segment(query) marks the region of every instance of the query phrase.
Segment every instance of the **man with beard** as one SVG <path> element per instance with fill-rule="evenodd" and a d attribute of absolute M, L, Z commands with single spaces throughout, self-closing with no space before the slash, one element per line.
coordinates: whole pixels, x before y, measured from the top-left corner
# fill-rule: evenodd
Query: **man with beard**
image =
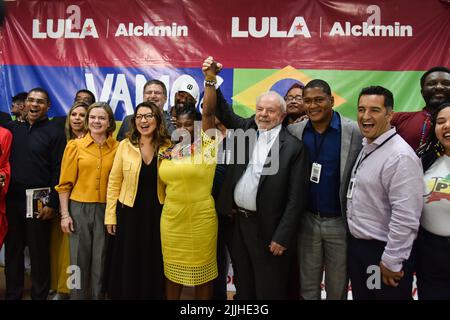
<path fill-rule="evenodd" d="M 176 113 L 177 107 L 182 107 L 188 102 L 196 105 L 198 101 L 199 95 L 199 89 L 197 83 L 193 80 L 188 79 L 183 82 L 179 87 L 176 92 L 174 96 L 174 106 L 171 107 L 169 112 L 171 117 L 171 121 L 174 126 L 176 126 Z"/>
<path fill-rule="evenodd" d="M 430 121 L 432 112 L 442 103 L 450 101 L 450 69 L 442 66 L 438 66 L 430 69 L 424 73 L 420 80 L 421 92 L 426 104 L 424 108 L 420 111 L 414 112 L 403 112 L 395 113 L 392 119 L 391 124 L 396 127 L 397 133 L 416 151 L 426 140 L 428 136 L 431 123 Z"/>

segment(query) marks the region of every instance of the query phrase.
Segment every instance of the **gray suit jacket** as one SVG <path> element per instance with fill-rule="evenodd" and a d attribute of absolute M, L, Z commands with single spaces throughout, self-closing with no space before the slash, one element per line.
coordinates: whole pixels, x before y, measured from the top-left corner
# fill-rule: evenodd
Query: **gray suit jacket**
<path fill-rule="evenodd" d="M 358 155 L 362 147 L 362 137 L 357 123 L 340 115 L 341 123 L 341 142 L 340 165 L 340 185 L 339 194 L 341 205 L 342 216 L 346 214 L 346 199 L 347 190 L 351 175 L 351 171 Z M 305 120 L 298 123 L 295 123 L 287 127 L 289 132 L 300 140 L 302 140 L 304 130 L 309 120 Z"/>

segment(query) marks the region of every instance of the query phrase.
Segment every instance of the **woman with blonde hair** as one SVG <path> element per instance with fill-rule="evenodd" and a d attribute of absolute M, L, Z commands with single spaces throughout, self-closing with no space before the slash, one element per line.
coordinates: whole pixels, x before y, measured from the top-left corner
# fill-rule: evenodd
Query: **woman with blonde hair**
<path fill-rule="evenodd" d="M 50 241 L 50 254 L 51 278 L 50 288 L 57 293 L 51 298 L 54 300 L 59 300 L 68 299 L 69 289 L 67 286 L 68 275 L 67 270 L 70 264 L 69 235 L 62 232 L 60 219 L 58 217 L 53 219 L 51 228 Z M 83 138 L 86 133 L 84 123 L 88 107 L 90 106 L 83 102 L 75 102 L 69 110 L 65 125 L 65 131 L 67 140 L 78 139 Z"/>
<path fill-rule="evenodd" d="M 84 123 L 87 134 L 81 139 L 70 140 L 67 145 L 64 154 L 61 167 L 60 183 L 56 188 L 59 194 L 61 210 L 61 227 L 64 233 L 69 233 L 71 266 L 76 266 L 71 272 L 81 280 L 75 282 L 71 291 L 71 299 L 102 299 L 102 288 L 105 257 L 105 249 L 106 235 L 104 225 L 104 221 L 106 201 L 106 192 L 109 175 L 117 148 L 119 143 L 111 136 L 116 126 L 112 110 L 108 104 L 103 102 L 99 102 L 91 105 L 88 109 Z"/>

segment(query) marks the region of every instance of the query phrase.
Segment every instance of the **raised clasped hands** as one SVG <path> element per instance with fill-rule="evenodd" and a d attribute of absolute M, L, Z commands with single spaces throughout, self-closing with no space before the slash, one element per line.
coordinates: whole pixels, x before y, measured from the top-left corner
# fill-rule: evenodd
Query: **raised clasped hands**
<path fill-rule="evenodd" d="M 222 70 L 223 66 L 221 63 L 214 61 L 213 57 L 211 56 L 210 56 L 204 60 L 202 67 L 202 71 L 205 76 L 205 78 L 213 78 Z"/>

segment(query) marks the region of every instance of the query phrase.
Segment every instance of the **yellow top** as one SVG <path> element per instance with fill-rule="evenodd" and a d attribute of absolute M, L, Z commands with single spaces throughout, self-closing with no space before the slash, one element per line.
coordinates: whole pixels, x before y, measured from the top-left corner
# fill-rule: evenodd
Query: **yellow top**
<path fill-rule="evenodd" d="M 107 193 L 107 202 L 105 216 L 105 225 L 111 224 L 113 225 L 117 224 L 116 217 L 116 212 L 117 200 L 129 207 L 133 207 L 136 196 L 140 171 L 142 162 L 142 157 L 139 147 L 134 146 L 128 139 L 121 141 L 117 150 L 109 178 Z M 161 204 L 163 203 L 165 196 L 164 192 L 165 187 L 158 175 L 157 188 L 158 198 Z M 161 161 L 158 157 L 158 169 Z"/>
<path fill-rule="evenodd" d="M 100 146 L 96 144 L 89 133 L 84 138 L 71 140 L 68 142 L 63 155 L 59 185 L 55 187 L 58 193 L 70 192 L 70 199 L 81 202 L 98 203 L 106 203 L 106 195 L 108 179 L 116 151 L 119 143 L 112 136 L 108 137 L 104 144 Z"/>

